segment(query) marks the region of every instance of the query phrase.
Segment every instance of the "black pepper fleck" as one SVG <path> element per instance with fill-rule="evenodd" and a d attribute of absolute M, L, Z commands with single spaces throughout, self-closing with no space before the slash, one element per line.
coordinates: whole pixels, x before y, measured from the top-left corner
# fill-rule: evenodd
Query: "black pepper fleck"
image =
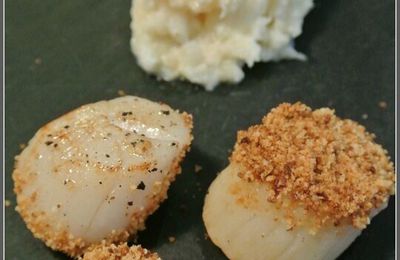
<path fill-rule="evenodd" d="M 110 155 L 109 154 L 105 154 L 106 157 L 109 158 L 110 158 Z"/>
<path fill-rule="evenodd" d="M 133 201 L 129 201 L 128 204 L 130 206 L 134 205 L 133 204 Z"/>
<path fill-rule="evenodd" d="M 54 143 L 51 141 L 47 141 L 44 143 L 48 146 Z"/>
<path fill-rule="evenodd" d="M 142 181 L 138 184 L 137 189 L 141 190 L 145 190 L 145 186 L 146 187 L 143 181 Z"/>
<path fill-rule="evenodd" d="M 67 129 L 71 126 L 68 125 L 65 125 L 64 128 Z"/>
<path fill-rule="evenodd" d="M 166 110 L 162 110 L 161 113 L 165 115 L 169 115 L 170 113 L 170 111 Z"/>
<path fill-rule="evenodd" d="M 122 112 L 122 116 L 132 115 L 134 113 L 130 112 Z"/>

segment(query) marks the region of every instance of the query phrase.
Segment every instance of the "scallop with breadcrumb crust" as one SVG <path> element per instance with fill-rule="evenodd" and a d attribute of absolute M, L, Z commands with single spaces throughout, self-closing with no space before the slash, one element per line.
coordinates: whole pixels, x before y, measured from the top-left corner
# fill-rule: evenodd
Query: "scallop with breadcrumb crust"
<path fill-rule="evenodd" d="M 390 195 L 394 194 L 394 184 L 395 178 L 393 166 L 384 149 L 374 142 L 374 135 L 366 132 L 364 127 L 350 120 L 344 120 L 337 117 L 332 110 L 325 108 L 314 110 L 300 103 L 292 104 L 285 103 L 272 110 L 259 124 L 239 132 L 229 166 L 219 174 L 210 187 L 203 210 L 203 218 L 209 237 L 231 259 L 335 259 L 346 249 L 369 223 L 371 218 L 387 206 Z"/>
<path fill-rule="evenodd" d="M 35 237 L 41 239 L 52 249 L 61 251 L 73 256 L 80 256 L 88 246 L 99 243 L 103 240 L 107 242 L 124 242 L 131 235 L 144 228 L 144 223 L 147 217 L 154 212 L 166 197 L 168 187 L 180 170 L 179 165 L 191 143 L 192 117 L 188 114 L 173 110 L 169 106 L 133 96 L 126 96 L 107 101 L 103 101 L 83 106 L 43 126 L 30 141 L 29 144 L 17 158 L 13 177 L 18 204 L 16 208 Z"/>

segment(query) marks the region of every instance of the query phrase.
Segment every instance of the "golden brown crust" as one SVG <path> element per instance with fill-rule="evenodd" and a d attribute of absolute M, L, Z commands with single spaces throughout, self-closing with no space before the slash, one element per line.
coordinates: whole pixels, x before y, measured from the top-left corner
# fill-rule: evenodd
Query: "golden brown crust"
<path fill-rule="evenodd" d="M 49 228 L 49 223 L 57 222 L 44 212 L 38 212 L 32 209 L 33 202 L 36 198 L 35 193 L 30 197 L 22 196 L 22 191 L 29 183 L 35 177 L 35 173 L 23 174 L 24 167 L 19 167 L 17 155 L 14 171 L 12 177 L 14 181 L 14 191 L 17 195 L 17 199 L 18 205 L 16 209 L 24 220 L 28 228 L 35 237 L 44 241 L 46 245 L 54 250 L 61 251 L 73 257 L 79 257 L 91 246 L 100 244 L 98 243 L 87 243 L 84 239 L 76 237 L 69 233 L 65 227 L 61 227 L 56 230 Z M 167 198 L 167 193 L 170 183 L 174 181 L 176 176 L 181 170 L 180 163 L 183 159 L 190 148 L 190 144 L 193 139 L 192 133 L 190 136 L 190 142 L 182 150 L 179 156 L 175 158 L 167 175 L 163 182 L 155 186 L 153 193 L 146 208 L 132 214 L 129 226 L 123 230 L 114 230 L 101 242 L 104 246 L 113 243 L 123 242 L 127 241 L 130 236 L 134 235 L 139 231 L 145 229 L 145 221 L 147 217 L 156 211 L 160 203 Z M 193 128 L 192 116 L 184 112 L 181 114 L 184 120 L 185 124 L 191 131 Z"/>
<path fill-rule="evenodd" d="M 52 223 L 53 220 L 44 212 L 34 212 L 30 210 L 32 204 L 35 197 L 34 195 L 30 197 L 24 197 L 21 195 L 17 197 L 18 205 L 16 209 L 24 220 L 28 228 L 33 234 L 37 238 L 45 241 L 46 245 L 54 250 L 59 250 L 67 253 L 73 256 L 79 256 L 82 249 L 88 246 L 82 239 L 76 238 L 70 234 L 64 227 L 60 227 L 60 229 L 56 230 L 51 229 L 49 223 Z"/>
<path fill-rule="evenodd" d="M 118 245 L 113 244 L 109 245 L 102 243 L 102 244 L 89 248 L 81 259 L 82 260 L 162 260 L 156 253 L 152 253 L 146 249 L 142 248 L 140 245 L 138 246 L 135 245 L 130 247 L 125 243 Z"/>
<path fill-rule="evenodd" d="M 230 159 L 232 163 L 238 163 L 243 169 L 238 176 L 247 181 L 254 181 L 267 184 L 269 191 L 268 201 L 272 202 L 287 212 L 288 221 L 296 223 L 295 208 L 305 208 L 306 214 L 313 217 L 317 227 L 327 224 L 351 223 L 355 227 L 362 229 L 368 224 L 371 210 L 381 207 L 394 192 L 394 184 L 395 178 L 393 165 L 387 155 L 387 151 L 374 142 L 374 135 L 366 132 L 364 127 L 351 120 L 343 120 L 334 115 L 334 111 L 326 108 L 313 111 L 308 107 L 300 103 L 292 104 L 283 103 L 262 119 L 262 124 L 253 126 L 246 131 L 239 131 L 234 151 Z"/>

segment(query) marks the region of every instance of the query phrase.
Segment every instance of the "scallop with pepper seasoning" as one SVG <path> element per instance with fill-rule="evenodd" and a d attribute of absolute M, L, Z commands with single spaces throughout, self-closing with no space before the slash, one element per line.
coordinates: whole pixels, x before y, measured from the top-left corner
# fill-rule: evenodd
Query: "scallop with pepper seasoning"
<path fill-rule="evenodd" d="M 62 251 L 72 256 L 80 256 L 84 249 L 103 240 L 110 242 L 126 241 L 129 236 L 144 228 L 144 223 L 147 216 L 154 212 L 165 198 L 168 187 L 180 170 L 179 164 L 188 149 L 192 139 L 192 119 L 190 115 L 173 110 L 169 106 L 149 101 L 138 97 L 127 96 L 107 101 L 103 101 L 83 106 L 45 125 L 37 132 L 23 152 L 17 157 L 13 176 L 18 205 L 16 209 L 20 214 L 35 237 L 42 239 L 52 249 Z"/>

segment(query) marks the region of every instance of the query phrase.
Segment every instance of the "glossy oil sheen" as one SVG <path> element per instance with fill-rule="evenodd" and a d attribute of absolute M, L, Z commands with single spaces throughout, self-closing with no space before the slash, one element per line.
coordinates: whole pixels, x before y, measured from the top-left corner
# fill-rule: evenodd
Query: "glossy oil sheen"
<path fill-rule="evenodd" d="M 353 0 L 316 1 L 316 5 L 304 22 L 304 34 L 296 40 L 297 49 L 308 56 L 309 62 L 288 61 L 257 65 L 251 70 L 246 70 L 246 78 L 238 86 L 220 86 L 213 92 L 206 92 L 200 88 L 181 82 L 165 83 L 147 75 L 137 66 L 129 48 L 130 1 L 76 1 L 44 0 L 40 1 L 10 0 L 6 2 L 6 128 L 6 199 L 11 200 L 11 206 L 5 209 L 6 221 L 6 259 L 68 259 L 64 255 L 50 251 L 27 230 L 22 220 L 14 210 L 15 202 L 11 178 L 14 156 L 20 152 L 19 144 L 27 142 L 41 125 L 83 104 L 116 97 L 119 90 L 156 101 L 162 101 L 173 107 L 192 113 L 194 117 L 194 140 L 191 151 L 184 161 L 183 172 L 169 190 L 169 198 L 147 222 L 148 229 L 140 234 L 139 241 L 145 247 L 157 252 L 165 259 L 226 259 L 220 250 L 204 237 L 205 230 L 201 217 L 204 196 L 207 188 L 218 172 L 225 168 L 230 151 L 235 141 L 236 131 L 258 122 L 265 113 L 280 103 L 301 101 L 313 107 L 329 106 L 335 108 L 339 116 L 353 119 L 360 122 L 377 135 L 377 142 L 382 144 L 394 159 L 394 1 Z M 389 207 L 374 218 L 371 225 L 339 259 L 394 259 L 394 199 L 390 200 Z M 383 109 L 378 106 L 379 101 L 387 102 L 387 108 Z M 195 165 L 202 165 L 202 171 L 195 173 Z M 170 236 L 177 238 L 173 244 L 167 240 Z"/>

